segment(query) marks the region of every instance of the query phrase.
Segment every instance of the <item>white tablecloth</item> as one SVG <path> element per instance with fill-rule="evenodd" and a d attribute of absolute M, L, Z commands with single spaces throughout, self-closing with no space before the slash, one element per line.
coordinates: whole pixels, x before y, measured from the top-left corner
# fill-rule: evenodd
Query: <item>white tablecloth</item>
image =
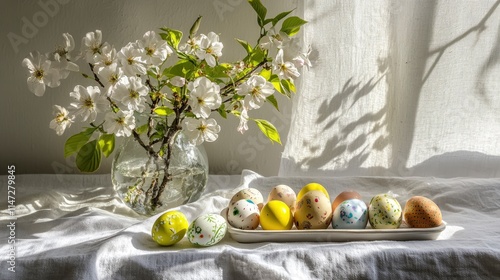
<path fill-rule="evenodd" d="M 298 178 L 262 177 L 250 171 L 244 171 L 241 176 L 210 176 L 206 190 L 200 200 L 178 208 L 191 220 L 204 213 L 219 213 L 236 191 L 250 186 L 259 189 L 265 196 L 274 185 L 285 183 L 297 191 L 305 184 L 314 181 L 323 184 L 333 197 L 345 189 L 355 189 L 368 201 L 372 196 L 389 190 L 399 195 L 398 200 L 403 204 L 406 199 L 414 195 L 423 195 L 435 201 L 441 208 L 447 227 L 435 241 L 372 241 L 329 243 L 312 242 L 306 243 L 261 243 L 245 244 L 234 241 L 229 234 L 216 246 L 205 248 L 192 246 L 186 238 L 172 247 L 160 247 L 150 238 L 150 230 L 158 215 L 147 218 L 139 216 L 123 205 L 113 191 L 109 175 L 17 175 L 15 197 L 17 206 L 15 218 L 7 212 L 7 176 L 0 176 L 0 182 L 4 193 L 0 206 L 1 237 L 0 250 L 1 254 L 0 279 L 344 279 L 500 279 L 500 179 L 468 179 L 346 177 L 332 178 Z M 6 225 L 15 221 L 15 272 L 9 271 L 9 236 L 13 234 Z"/>

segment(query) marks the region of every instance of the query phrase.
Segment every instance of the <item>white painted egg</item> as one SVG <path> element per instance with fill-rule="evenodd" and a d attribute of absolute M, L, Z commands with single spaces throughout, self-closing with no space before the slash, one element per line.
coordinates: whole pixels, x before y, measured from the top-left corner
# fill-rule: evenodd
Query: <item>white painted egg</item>
<path fill-rule="evenodd" d="M 229 203 L 229 208 L 230 208 L 238 201 L 242 199 L 247 199 L 251 200 L 255 203 L 254 204 L 258 206 L 259 210 L 262 209 L 264 200 L 262 195 L 260 191 L 254 188 L 248 188 L 239 191 L 232 197 Z"/>
<path fill-rule="evenodd" d="M 260 212 L 258 207 L 252 200 L 242 199 L 237 201 L 231 206 L 229 206 L 227 215 L 227 219 L 230 225 L 236 228 L 247 230 L 251 230 L 256 229 L 259 225 L 260 219 Z"/>
<path fill-rule="evenodd" d="M 332 227 L 335 229 L 363 229 L 366 227 L 368 220 L 368 210 L 365 202 L 358 199 L 349 199 L 340 203 L 335 209 L 333 214 Z"/>
<path fill-rule="evenodd" d="M 188 240 L 193 244 L 203 246 L 211 246 L 216 244 L 221 241 L 224 237 L 226 233 L 227 229 L 227 224 L 225 219 L 221 216 L 217 214 L 206 214 L 200 216 L 193 221 L 189 227 L 187 232 Z"/>

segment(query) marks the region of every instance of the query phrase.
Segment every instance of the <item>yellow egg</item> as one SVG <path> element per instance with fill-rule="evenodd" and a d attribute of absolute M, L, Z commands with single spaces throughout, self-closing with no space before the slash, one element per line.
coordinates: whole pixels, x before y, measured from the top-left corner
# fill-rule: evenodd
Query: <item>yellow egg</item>
<path fill-rule="evenodd" d="M 291 211 L 287 204 L 281 201 L 277 200 L 272 200 L 267 203 L 262 209 L 260 215 L 260 223 L 261 227 L 265 230 L 290 230 L 293 225 L 293 216 Z"/>
<path fill-rule="evenodd" d="M 187 231 L 189 226 L 188 220 L 182 212 L 175 210 L 169 211 L 161 215 L 155 222 L 152 228 L 151 234 L 154 241 L 163 246 L 169 246 L 174 244 L 178 242 L 183 238 Z"/>
<path fill-rule="evenodd" d="M 312 182 L 306 185 L 301 189 L 297 196 L 296 200 L 299 201 L 306 193 L 310 191 L 317 190 L 323 192 L 326 196 L 329 201 L 330 197 L 327 191 L 321 184 Z"/>

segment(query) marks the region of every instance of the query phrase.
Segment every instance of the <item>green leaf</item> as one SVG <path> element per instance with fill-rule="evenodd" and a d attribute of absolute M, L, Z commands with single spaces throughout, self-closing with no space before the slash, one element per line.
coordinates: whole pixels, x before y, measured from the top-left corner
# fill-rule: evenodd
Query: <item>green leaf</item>
<path fill-rule="evenodd" d="M 266 7 L 262 4 L 260 0 L 248 0 L 248 1 L 257 14 L 259 19 L 263 22 L 265 19 L 267 12 L 267 11 Z M 263 26 L 262 24 L 261 28 Z"/>
<path fill-rule="evenodd" d="M 114 151 L 115 143 L 115 135 L 113 134 L 102 134 L 98 142 L 100 149 L 104 155 L 105 157 L 109 157 L 110 154 Z"/>
<path fill-rule="evenodd" d="M 197 34 L 201 22 L 202 16 L 199 16 L 193 24 L 191 28 L 190 29 L 190 33 L 189 38 L 194 38 L 196 36 L 196 32 Z"/>
<path fill-rule="evenodd" d="M 248 54 L 250 54 L 252 52 L 252 48 L 250 44 L 249 43 L 245 41 L 240 39 L 236 39 L 238 42 L 239 43 L 244 47 Z"/>
<path fill-rule="evenodd" d="M 163 138 L 163 134 L 159 133 L 160 132 L 156 132 L 152 134 L 150 138 L 150 141 L 152 141 Z"/>
<path fill-rule="evenodd" d="M 99 168 L 101 160 L 101 150 L 98 145 L 97 140 L 92 140 L 94 141 L 89 142 L 82 147 L 78 152 L 76 158 L 76 165 L 81 172 L 93 172 Z"/>
<path fill-rule="evenodd" d="M 154 111 L 157 115 L 164 116 L 168 116 L 176 113 L 175 112 L 173 109 L 172 109 L 165 106 L 161 106 L 154 109 Z"/>
<path fill-rule="evenodd" d="M 267 19 L 263 21 L 263 24 L 264 26 L 273 21 L 273 19 L 271 18 L 269 19 Z"/>
<path fill-rule="evenodd" d="M 65 141 L 64 152 L 64 157 L 67 157 L 79 151 L 81 147 L 83 147 L 89 140 L 96 128 L 89 128 L 85 130 L 68 138 L 66 142 Z"/>
<path fill-rule="evenodd" d="M 271 95 L 269 96 L 265 99 L 269 102 L 279 111 L 278 103 L 274 95 Z"/>
<path fill-rule="evenodd" d="M 186 112 L 184 113 L 185 117 L 192 118 L 196 118 L 196 115 L 194 113 L 190 112 Z"/>
<path fill-rule="evenodd" d="M 266 60 L 266 52 L 260 48 L 255 48 L 249 56 L 249 63 L 255 66 L 264 61 L 265 58 Z"/>
<path fill-rule="evenodd" d="M 220 115 L 224 118 L 227 119 L 227 113 L 225 109 L 225 105 L 223 102 L 220 107 L 217 110 Z"/>
<path fill-rule="evenodd" d="M 273 85 L 275 89 L 279 92 L 283 94 L 285 94 L 285 92 L 281 85 L 280 80 L 278 76 L 274 74 L 274 76 L 273 74 L 269 80 Z"/>
<path fill-rule="evenodd" d="M 295 34 L 299 32 L 301 26 L 308 22 L 296 16 L 293 16 L 288 18 L 283 22 L 281 29 L 282 32 L 286 33 L 290 37 L 295 35 Z"/>
<path fill-rule="evenodd" d="M 186 78 L 192 73 L 195 71 L 195 66 L 190 60 L 186 59 L 181 59 L 174 65 L 168 68 L 165 68 L 163 74 L 169 78 L 173 77 L 178 76 Z"/>
<path fill-rule="evenodd" d="M 280 13 L 276 17 L 272 19 L 272 26 L 274 26 L 281 20 L 292 12 L 294 11 L 292 10 L 289 11 Z"/>
<path fill-rule="evenodd" d="M 293 82 L 289 80 L 285 80 L 285 79 L 280 81 L 281 85 L 285 91 L 285 94 L 289 97 L 291 97 L 290 93 L 294 93 L 296 92 L 296 88 Z"/>
<path fill-rule="evenodd" d="M 143 125 L 137 128 L 136 127 L 136 132 L 139 134 L 145 133 L 148 130 L 149 126 L 147 123 Z"/>
<path fill-rule="evenodd" d="M 280 144 L 282 144 L 280 138 L 279 132 L 277 130 L 274 126 L 274 125 L 267 121 L 262 119 L 254 119 L 254 120 L 260 129 L 271 141 L 272 142 L 276 142 Z"/>
<path fill-rule="evenodd" d="M 259 74 L 261 76 L 265 78 L 266 80 L 270 81 L 271 79 L 272 72 L 271 69 L 267 69 L 263 68 Z"/>
<path fill-rule="evenodd" d="M 221 78 L 228 78 L 227 71 L 233 67 L 226 63 L 222 64 L 219 64 L 214 67 L 208 67 L 204 69 L 205 71 L 206 76 L 214 79 Z"/>
<path fill-rule="evenodd" d="M 167 33 L 159 33 L 160 37 L 164 40 L 167 41 L 168 44 L 175 49 L 177 49 L 179 44 L 182 39 L 183 34 L 181 31 L 172 29 L 165 27 L 159 29 L 166 32 Z"/>

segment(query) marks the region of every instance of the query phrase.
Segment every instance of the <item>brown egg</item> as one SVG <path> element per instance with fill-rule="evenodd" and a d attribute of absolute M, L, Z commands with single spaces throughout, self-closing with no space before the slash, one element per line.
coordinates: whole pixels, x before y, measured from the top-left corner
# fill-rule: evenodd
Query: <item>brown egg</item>
<path fill-rule="evenodd" d="M 297 203 L 296 212 L 295 210 L 294 218 L 297 229 L 326 229 L 329 225 L 331 221 L 332 217 L 332 213 L 330 201 L 323 192 L 317 190 L 313 190 L 306 193 Z"/>
<path fill-rule="evenodd" d="M 425 197 L 419 196 L 414 196 L 407 201 L 403 213 L 404 219 L 407 224 L 411 227 L 420 228 L 426 228 L 435 227 L 439 226 L 442 222 L 442 214 L 438 206 L 431 200 Z"/>
<path fill-rule="evenodd" d="M 351 190 L 347 191 L 344 191 L 339 194 L 334 200 L 332 204 L 332 211 L 335 211 L 336 207 L 344 201 L 346 200 L 353 199 L 357 199 L 362 200 L 361 197 L 361 196 L 358 192 Z"/>

